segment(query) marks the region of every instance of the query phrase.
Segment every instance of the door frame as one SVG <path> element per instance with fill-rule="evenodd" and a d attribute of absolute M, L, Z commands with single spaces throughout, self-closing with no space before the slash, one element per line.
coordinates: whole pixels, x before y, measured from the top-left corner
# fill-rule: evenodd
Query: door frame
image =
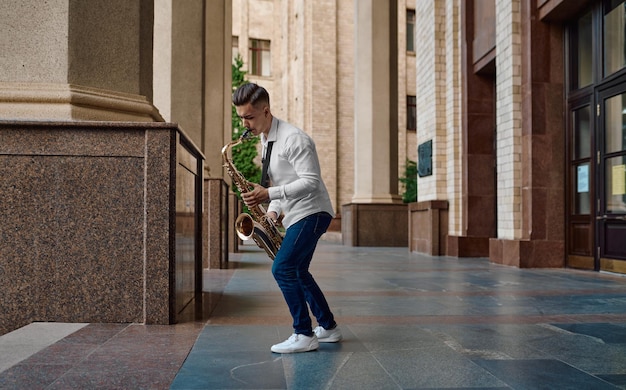
<path fill-rule="evenodd" d="M 607 213 L 607 193 L 607 185 L 605 176 L 607 160 L 611 158 L 622 156 L 626 159 L 626 148 L 618 152 L 606 153 L 605 148 L 605 124 L 606 101 L 611 98 L 626 93 L 626 74 L 622 73 L 618 76 L 596 88 L 594 94 L 595 114 L 595 137 L 597 141 L 595 148 L 596 160 L 595 164 L 596 168 L 595 180 L 596 198 L 594 202 L 597 206 L 595 214 L 595 254 L 594 269 L 599 270 L 626 273 L 626 255 L 613 254 L 607 253 L 607 241 L 606 233 L 608 229 L 613 228 L 626 229 L 626 210 L 622 213 Z"/>
<path fill-rule="evenodd" d="M 594 112 L 595 100 L 592 88 L 586 88 L 579 96 L 569 101 L 567 109 L 566 156 L 567 156 L 566 187 L 567 200 L 566 227 L 567 237 L 566 266 L 574 268 L 596 270 L 596 255 L 595 251 L 596 241 L 596 225 L 594 221 L 596 213 L 596 155 L 596 122 Z M 589 156 L 574 158 L 574 151 L 575 145 L 573 112 L 589 106 L 589 141 L 590 145 Z M 585 163 L 589 164 L 588 180 L 589 202 L 589 214 L 575 214 L 576 199 L 578 180 L 576 167 Z"/>

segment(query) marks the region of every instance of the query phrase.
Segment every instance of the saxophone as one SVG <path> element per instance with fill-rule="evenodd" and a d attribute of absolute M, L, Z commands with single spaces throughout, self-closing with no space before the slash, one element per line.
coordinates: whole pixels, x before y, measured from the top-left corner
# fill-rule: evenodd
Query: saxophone
<path fill-rule="evenodd" d="M 245 213 L 241 213 L 236 220 L 235 225 L 235 229 L 237 234 L 240 239 L 245 240 L 252 238 L 259 248 L 264 249 L 270 258 L 274 259 L 282 243 L 283 236 L 279 231 L 274 223 L 267 217 L 265 208 L 261 205 L 257 205 L 252 207 L 248 207 L 250 214 Z M 254 188 L 251 184 L 235 167 L 228 155 L 230 150 L 237 145 L 249 138 L 250 131 L 246 130 L 240 138 L 232 141 L 222 148 L 223 165 L 236 186 L 241 193 L 248 192 Z"/>

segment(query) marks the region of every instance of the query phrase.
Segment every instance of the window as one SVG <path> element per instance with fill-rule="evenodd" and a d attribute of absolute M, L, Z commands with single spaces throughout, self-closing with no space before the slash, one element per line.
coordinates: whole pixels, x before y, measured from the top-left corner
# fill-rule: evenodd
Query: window
<path fill-rule="evenodd" d="M 235 60 L 239 54 L 239 43 L 238 36 L 232 36 L 232 64 L 233 62 L 234 64 Z"/>
<path fill-rule="evenodd" d="M 572 117 L 572 176 L 574 183 L 572 190 L 573 198 L 572 206 L 574 215 L 589 215 L 591 211 L 590 182 L 591 162 L 591 122 L 592 118 L 590 105 L 586 105 L 572 111 Z"/>
<path fill-rule="evenodd" d="M 605 0 L 604 9 L 604 43 L 603 47 L 604 51 L 603 55 L 604 63 L 604 76 L 606 77 L 622 69 L 626 64 L 626 52 L 625 48 L 626 44 L 626 3 L 622 0 Z"/>
<path fill-rule="evenodd" d="M 249 50 L 249 71 L 251 75 L 270 76 L 271 69 L 270 54 L 270 41 L 266 40 L 250 39 Z"/>
<path fill-rule="evenodd" d="M 411 130 L 415 131 L 416 129 L 416 96 L 413 96 L 409 95 L 406 100 L 407 102 L 407 130 Z"/>
<path fill-rule="evenodd" d="M 406 14 L 406 50 L 409 52 L 415 52 L 415 19 L 416 15 L 414 10 L 407 9 Z"/>
<path fill-rule="evenodd" d="M 579 18 L 572 30 L 572 35 L 573 53 L 571 70 L 573 75 L 573 89 L 582 88 L 592 84 L 592 62 L 593 58 L 592 37 L 592 13 L 589 12 Z"/>

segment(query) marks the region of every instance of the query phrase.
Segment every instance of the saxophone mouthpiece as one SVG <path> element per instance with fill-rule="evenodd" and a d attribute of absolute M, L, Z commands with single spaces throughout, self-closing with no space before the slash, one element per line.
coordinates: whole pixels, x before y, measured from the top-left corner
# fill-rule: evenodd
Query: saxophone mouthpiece
<path fill-rule="evenodd" d="M 251 130 L 247 129 L 245 131 L 240 138 L 242 140 L 249 138 L 251 133 Z"/>

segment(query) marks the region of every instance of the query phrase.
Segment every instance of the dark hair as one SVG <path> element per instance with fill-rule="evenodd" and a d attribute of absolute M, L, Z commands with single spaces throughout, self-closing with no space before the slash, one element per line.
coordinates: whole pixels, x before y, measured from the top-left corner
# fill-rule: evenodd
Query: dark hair
<path fill-rule="evenodd" d="M 232 101 L 235 106 L 241 106 L 249 103 L 255 106 L 259 103 L 265 103 L 269 106 L 269 95 L 266 89 L 256 84 L 252 83 L 249 83 L 242 85 L 234 92 L 232 97 Z"/>

